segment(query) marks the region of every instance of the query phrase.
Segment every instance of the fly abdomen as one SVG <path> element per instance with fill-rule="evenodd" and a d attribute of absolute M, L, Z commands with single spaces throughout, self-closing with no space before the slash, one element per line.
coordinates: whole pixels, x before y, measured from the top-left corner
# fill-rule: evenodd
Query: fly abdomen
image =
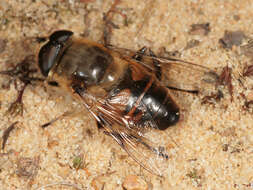
<path fill-rule="evenodd" d="M 128 68 L 123 78 L 116 88 L 113 89 L 111 93 L 110 102 L 113 102 L 113 100 L 118 99 L 119 100 L 123 93 L 121 92 L 126 92 L 128 93 L 127 97 L 125 96 L 124 100 L 127 99 L 127 102 L 123 104 L 125 104 L 125 109 L 122 114 L 131 119 L 135 125 L 142 126 L 151 121 L 156 123 L 158 129 L 163 130 L 176 123 L 179 119 L 179 108 L 173 100 L 169 95 L 167 88 L 161 86 L 154 76 L 144 73 L 136 80 L 137 76 L 135 76 L 136 72 L 133 72 L 131 68 Z"/>
<path fill-rule="evenodd" d="M 168 91 L 165 87 L 161 86 L 155 82 L 151 85 L 151 86 L 147 91 L 143 97 L 142 100 L 143 103 L 148 110 L 149 114 L 150 114 L 160 130 L 164 130 L 178 122 L 180 116 L 178 107 L 171 97 L 169 96 Z"/>

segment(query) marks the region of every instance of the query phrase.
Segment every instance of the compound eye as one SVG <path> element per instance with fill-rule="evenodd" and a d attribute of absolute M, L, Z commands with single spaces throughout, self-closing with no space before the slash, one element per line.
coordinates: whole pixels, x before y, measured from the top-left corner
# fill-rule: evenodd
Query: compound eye
<path fill-rule="evenodd" d="M 58 30 L 60 31 L 56 31 L 52 34 L 51 34 L 49 38 L 51 42 L 58 43 L 62 43 L 66 42 L 69 38 L 69 37 L 73 35 L 73 32 L 72 31 L 64 30 Z"/>
<path fill-rule="evenodd" d="M 47 43 L 40 49 L 38 57 L 38 62 L 41 73 L 45 76 L 48 76 L 48 74 L 51 69 L 55 63 L 57 59 L 60 55 L 63 50 L 64 50 L 64 46 L 69 39 L 73 34 L 73 32 L 66 30 L 61 30 L 54 32 L 49 38 L 49 42 Z"/>
<path fill-rule="evenodd" d="M 38 62 L 41 73 L 45 76 L 48 76 L 49 71 L 50 71 L 54 64 L 59 51 L 59 47 L 58 49 L 57 46 L 53 46 L 49 43 L 45 44 L 40 50 L 38 57 Z"/>

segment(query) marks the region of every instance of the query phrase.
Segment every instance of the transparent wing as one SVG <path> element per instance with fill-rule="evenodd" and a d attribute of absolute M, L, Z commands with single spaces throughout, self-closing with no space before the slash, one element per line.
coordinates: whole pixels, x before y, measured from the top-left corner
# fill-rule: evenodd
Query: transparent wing
<path fill-rule="evenodd" d="M 148 56 L 150 55 L 144 55 L 139 52 L 135 52 L 128 49 L 114 47 L 110 45 L 109 49 L 118 53 L 121 58 L 126 59 L 131 62 L 132 61 L 137 62 L 145 67 L 152 72 L 157 72 L 157 68 L 159 68 L 161 73 L 161 79 L 160 81 L 164 86 L 187 91 L 205 91 L 211 89 L 215 89 L 218 82 L 219 75 L 213 70 L 207 67 L 202 66 L 197 64 L 174 58 L 155 57 L 154 55 Z M 141 57 L 139 61 L 134 59 L 139 53 Z"/>
<path fill-rule="evenodd" d="M 109 134 L 113 137 L 120 146 L 138 163 L 144 168 L 151 173 L 159 176 L 163 176 L 163 173 L 166 168 L 166 162 L 169 158 L 168 155 L 162 147 L 156 145 L 152 142 L 146 138 L 139 135 L 135 133 L 131 133 L 131 131 L 124 132 L 121 130 L 117 130 L 118 127 L 110 126 L 106 125 L 105 128 L 110 130 Z"/>
<path fill-rule="evenodd" d="M 219 78 L 215 71 L 203 66 L 177 59 L 156 58 L 152 58 L 158 60 L 163 73 L 162 80 L 161 82 L 166 86 L 189 91 L 204 91 L 208 89 L 214 89 L 216 86 Z"/>
<path fill-rule="evenodd" d="M 111 136 L 129 155 L 131 157 L 144 168 L 151 173 L 159 176 L 163 176 L 163 170 L 166 169 L 167 161 L 169 158 L 164 148 L 153 142 L 144 136 L 144 134 L 140 127 L 136 126 L 134 122 L 129 118 L 124 117 L 116 107 L 105 104 L 105 100 L 99 99 L 92 103 L 94 107 L 90 107 L 87 103 L 86 105 L 85 95 L 79 94 L 79 98 L 81 98 L 84 105 L 87 109 L 94 117 L 104 128 L 107 134 Z M 147 124 L 154 125 L 151 127 L 155 127 L 155 123 L 151 121 Z"/>

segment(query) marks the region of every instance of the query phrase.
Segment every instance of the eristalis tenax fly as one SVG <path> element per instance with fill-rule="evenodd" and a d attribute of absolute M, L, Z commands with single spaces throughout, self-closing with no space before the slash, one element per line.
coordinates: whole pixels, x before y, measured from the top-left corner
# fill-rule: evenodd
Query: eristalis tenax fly
<path fill-rule="evenodd" d="M 134 160 L 151 173 L 162 176 L 163 165 L 169 157 L 164 148 L 156 145 L 145 137 L 145 131 L 151 129 L 164 130 L 171 126 L 175 125 L 180 119 L 180 111 L 179 107 L 171 95 L 167 87 L 188 91 L 202 91 L 211 88 L 215 88 L 217 78 L 217 74 L 212 70 L 208 68 L 178 59 L 156 57 L 150 50 L 148 54 L 145 48 L 137 52 L 111 46 L 106 46 L 75 36 L 73 32 L 65 30 L 60 30 L 51 34 L 47 42 L 41 48 L 38 55 L 38 62 L 41 73 L 47 78 L 47 81 L 54 81 L 84 107 L 88 110 L 91 114 L 104 129 L 106 133 L 112 137 Z"/>

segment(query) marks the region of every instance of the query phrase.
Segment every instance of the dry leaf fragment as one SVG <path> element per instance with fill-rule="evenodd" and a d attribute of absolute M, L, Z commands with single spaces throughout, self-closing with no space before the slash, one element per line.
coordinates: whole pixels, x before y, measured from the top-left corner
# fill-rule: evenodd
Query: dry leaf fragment
<path fill-rule="evenodd" d="M 209 33 L 211 29 L 210 28 L 210 23 L 203 23 L 199 24 L 193 24 L 192 23 L 191 28 L 189 32 L 190 35 L 201 35 L 205 36 L 209 34 L 207 33 Z"/>
<path fill-rule="evenodd" d="M 239 30 L 237 31 L 225 31 L 224 35 L 219 41 L 219 42 L 222 46 L 223 48 L 232 49 L 232 46 L 237 46 L 241 45 L 241 44 L 243 40 L 246 36 L 243 31 Z"/>

